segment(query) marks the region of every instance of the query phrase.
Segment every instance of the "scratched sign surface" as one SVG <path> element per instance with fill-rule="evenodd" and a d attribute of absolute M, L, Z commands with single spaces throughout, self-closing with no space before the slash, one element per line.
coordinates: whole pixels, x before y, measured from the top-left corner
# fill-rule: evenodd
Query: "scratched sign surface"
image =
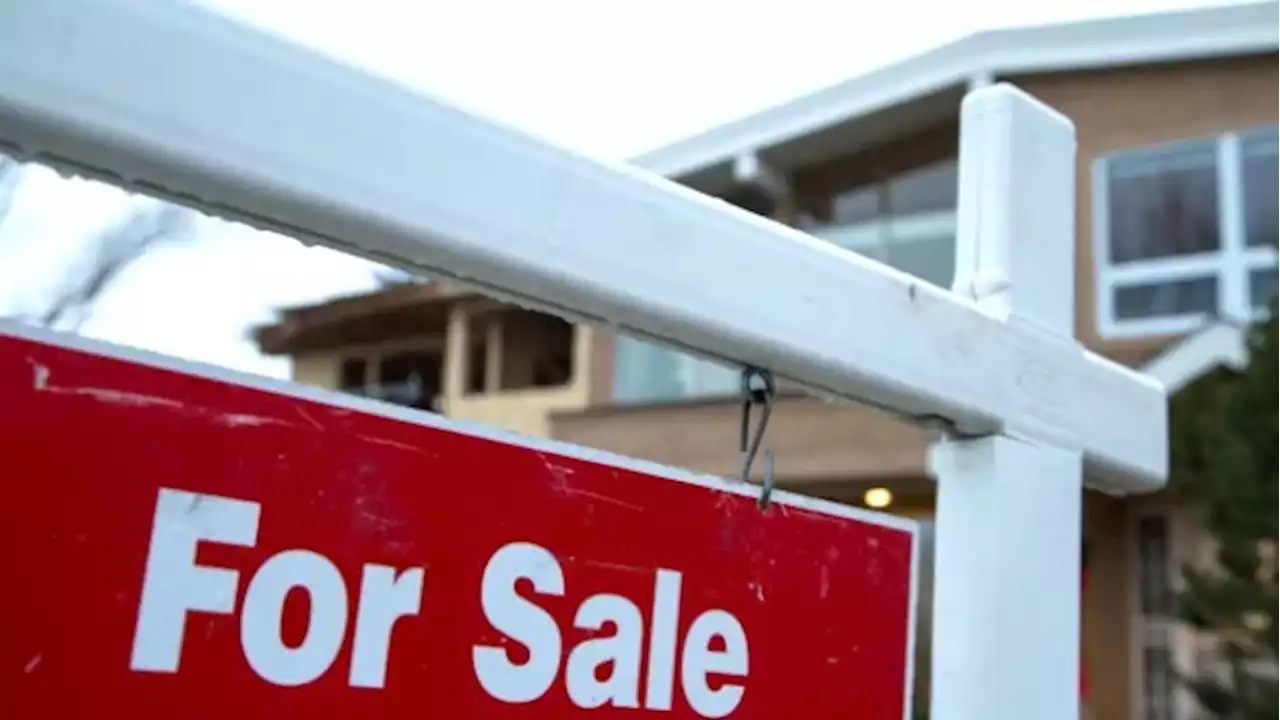
<path fill-rule="evenodd" d="M 608 718 L 633 716 L 900 720 L 907 713 L 916 529 L 903 521 L 782 495 L 762 513 L 750 488 L 548 442 L 524 439 L 366 401 L 204 369 L 41 333 L 0 328 L 0 447 L 6 491 L 0 546 L 6 582 L 0 597 L 0 718 L 67 718 L 126 710 L 131 718 L 440 717 Z"/>

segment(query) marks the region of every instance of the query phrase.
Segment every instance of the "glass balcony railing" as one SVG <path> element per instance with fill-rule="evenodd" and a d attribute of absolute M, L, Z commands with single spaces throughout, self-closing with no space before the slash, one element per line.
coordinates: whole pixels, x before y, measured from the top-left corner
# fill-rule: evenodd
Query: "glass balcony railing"
<path fill-rule="evenodd" d="M 813 235 L 836 245 L 882 262 L 940 287 L 949 287 L 954 276 L 956 216 L 953 209 L 883 217 L 863 222 L 805 228 Z M 739 374 L 738 370 L 636 338 L 619 337 L 616 342 L 614 356 L 613 401 L 619 403 L 664 402 L 720 396 L 731 396 L 738 392 Z"/>

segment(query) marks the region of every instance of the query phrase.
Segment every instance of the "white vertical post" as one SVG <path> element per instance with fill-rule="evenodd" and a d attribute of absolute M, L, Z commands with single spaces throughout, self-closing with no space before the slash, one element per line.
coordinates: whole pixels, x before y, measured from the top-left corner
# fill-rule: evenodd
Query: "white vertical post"
<path fill-rule="evenodd" d="M 1045 434 L 1011 428 L 1001 435 L 943 439 L 930 448 L 931 468 L 939 484 L 933 632 L 931 716 L 936 720 L 1078 720 L 1082 452 L 1070 437 L 1047 443 Z M 1069 121 L 1008 84 L 973 90 L 962 104 L 956 291 L 977 301 L 982 310 L 1069 349 L 1074 342 L 1074 130 Z M 1029 372 L 1005 380 L 1026 387 L 1063 381 L 1050 373 Z"/>

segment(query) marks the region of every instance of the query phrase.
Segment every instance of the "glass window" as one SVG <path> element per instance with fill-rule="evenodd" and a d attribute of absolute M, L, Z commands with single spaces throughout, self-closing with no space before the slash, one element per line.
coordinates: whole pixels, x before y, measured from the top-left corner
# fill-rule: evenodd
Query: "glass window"
<path fill-rule="evenodd" d="M 1152 638 L 1143 649 L 1143 688 L 1146 720 L 1171 720 L 1174 716 L 1174 690 L 1176 681 L 1173 669 L 1169 644 L 1163 632 L 1159 639 Z"/>
<path fill-rule="evenodd" d="M 363 359 L 354 358 L 344 360 L 341 365 L 339 384 L 339 389 L 346 392 L 363 393 L 366 388 L 366 382 L 367 362 Z"/>
<path fill-rule="evenodd" d="M 677 375 L 678 355 L 656 344 L 620 335 L 616 338 L 614 352 L 613 396 L 614 402 L 636 402 L 679 397 L 680 387 Z"/>
<path fill-rule="evenodd" d="M 398 404 L 431 411 L 440 392 L 443 358 L 440 352 L 407 352 L 386 356 L 380 361 L 377 395 L 381 399 Z"/>
<path fill-rule="evenodd" d="M 1177 716 L 1175 659 L 1176 619 L 1172 617 L 1174 597 L 1171 580 L 1178 564 L 1173 555 L 1171 521 L 1165 515 L 1150 515 L 1139 519 L 1137 529 L 1138 570 L 1137 575 L 1138 615 L 1134 620 L 1138 646 L 1137 652 L 1141 670 L 1141 716 L 1149 720 L 1171 720 Z"/>
<path fill-rule="evenodd" d="M 955 260 L 955 211 L 957 199 L 957 161 L 950 159 L 901 173 L 874 184 L 859 186 L 834 196 L 831 200 L 828 222 L 800 225 L 803 229 L 838 246 L 858 253 L 942 287 L 948 287 L 953 279 Z"/>
<path fill-rule="evenodd" d="M 830 223 L 836 225 L 841 225 L 866 222 L 878 218 L 882 213 L 882 188 L 879 184 L 859 187 L 840 193 L 832 199 Z"/>
<path fill-rule="evenodd" d="M 888 241 L 885 247 L 883 260 L 891 266 L 941 287 L 949 287 L 953 279 L 955 263 L 955 252 L 956 217 L 953 209 L 894 217 L 889 224 Z"/>
<path fill-rule="evenodd" d="M 875 220 L 854 224 L 834 225 L 813 229 L 812 234 L 842 248 L 853 251 L 883 262 L 885 261 L 884 240 L 886 232 L 885 223 Z"/>
<path fill-rule="evenodd" d="M 614 355 L 613 400 L 620 403 L 657 402 L 701 397 L 734 395 L 739 391 L 739 370 L 704 360 L 665 346 L 631 337 L 618 336 L 615 343 Z"/>
<path fill-rule="evenodd" d="M 889 180 L 887 184 L 887 201 L 892 213 L 897 215 L 955 209 L 957 200 L 958 166 L 957 161 L 951 160 L 912 170 Z"/>
<path fill-rule="evenodd" d="M 1218 289 L 1216 277 L 1212 277 L 1129 285 L 1115 289 L 1114 295 L 1115 315 L 1117 319 L 1151 318 L 1192 313 L 1213 313 L 1217 306 Z"/>
<path fill-rule="evenodd" d="M 1095 169 L 1095 249 L 1099 302 L 1099 329 L 1103 335 L 1171 334 L 1193 330 L 1208 317 L 1224 317 L 1241 323 L 1251 320 L 1276 292 L 1278 189 L 1277 182 L 1277 127 L 1268 127 L 1116 154 L 1099 160 Z"/>
<path fill-rule="evenodd" d="M 1216 144 L 1211 141 L 1178 145 L 1171 149 L 1117 157 L 1109 163 L 1109 208 L 1111 261 L 1120 263 L 1214 251 L 1219 247 L 1219 235 Z"/>
<path fill-rule="evenodd" d="M 1277 132 L 1273 127 L 1269 132 L 1255 134 L 1243 140 L 1241 149 L 1242 163 L 1246 245 L 1253 247 L 1277 247 L 1277 224 L 1280 213 L 1280 183 L 1278 179 L 1280 172 L 1277 150 Z"/>
<path fill-rule="evenodd" d="M 1250 273 L 1249 285 L 1250 301 L 1253 307 L 1259 309 L 1265 309 L 1277 293 L 1278 270 L 1274 267 L 1255 270 Z"/>
<path fill-rule="evenodd" d="M 1139 559 L 1140 604 L 1143 615 L 1168 615 L 1172 609 L 1172 594 L 1169 581 L 1170 555 L 1170 543 L 1168 521 L 1164 516 L 1150 516 L 1142 519 L 1138 527 Z"/>

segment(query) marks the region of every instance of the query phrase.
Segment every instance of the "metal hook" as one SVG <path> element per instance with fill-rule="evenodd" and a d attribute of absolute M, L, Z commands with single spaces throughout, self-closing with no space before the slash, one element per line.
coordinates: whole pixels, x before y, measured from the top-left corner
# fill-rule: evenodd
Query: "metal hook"
<path fill-rule="evenodd" d="M 746 366 L 742 371 L 741 380 L 742 409 L 740 431 L 740 450 L 743 455 L 741 479 L 744 483 L 749 481 L 751 467 L 759 450 L 776 397 L 776 385 L 771 371 Z M 758 504 L 761 510 L 767 509 L 774 486 L 773 461 L 773 452 L 767 448 L 764 453 L 763 486 Z M 750 432 L 750 422 L 751 408 L 753 404 L 762 405 L 761 418 L 753 436 Z M 751 381 L 758 377 L 763 387 L 753 389 Z"/>

